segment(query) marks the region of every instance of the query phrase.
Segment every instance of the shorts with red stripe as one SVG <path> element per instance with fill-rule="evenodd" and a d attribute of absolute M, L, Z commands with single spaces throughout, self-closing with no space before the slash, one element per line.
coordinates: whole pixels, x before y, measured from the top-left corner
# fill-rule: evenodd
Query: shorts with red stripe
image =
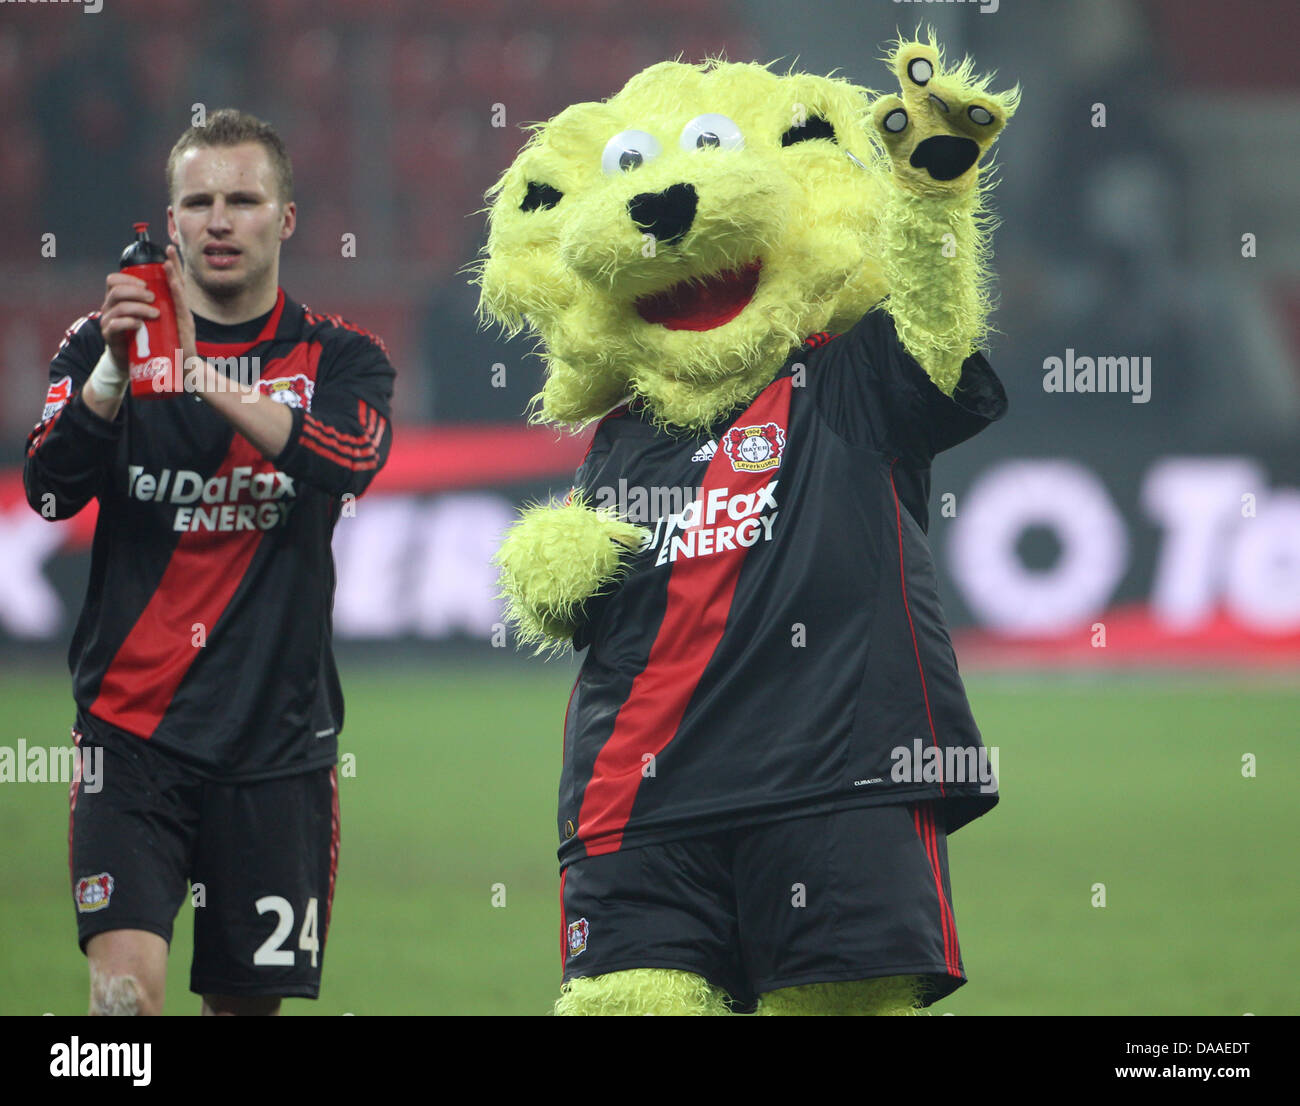
<path fill-rule="evenodd" d="M 584 858 L 566 868 L 562 885 L 564 981 L 636 968 L 667 968 L 694 972 L 728 993 L 737 1012 L 752 1011 L 759 995 L 798 985 L 909 975 L 923 978 L 921 1002 L 928 1007 L 966 982 L 953 915 L 944 825 L 929 801 L 895 806 L 869 806 L 742 827 L 711 835 Z"/>
<path fill-rule="evenodd" d="M 83 715 L 73 733 L 84 755 L 102 756 L 93 780 L 76 777 L 70 794 L 69 856 L 80 947 L 101 932 L 134 928 L 158 934 L 170 944 L 175 917 L 183 905 L 195 915 L 191 990 L 202 995 L 318 997 L 338 853 L 339 817 L 336 768 L 330 767 L 247 783 L 226 783 L 206 778 L 170 753 Z"/>

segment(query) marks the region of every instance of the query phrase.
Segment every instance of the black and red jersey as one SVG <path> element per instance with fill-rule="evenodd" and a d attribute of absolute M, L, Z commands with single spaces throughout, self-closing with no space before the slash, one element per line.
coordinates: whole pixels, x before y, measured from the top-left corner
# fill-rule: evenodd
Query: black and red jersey
<path fill-rule="evenodd" d="M 113 423 L 87 409 L 80 391 L 105 348 L 96 312 L 72 325 L 50 366 L 50 388 L 42 420 L 28 438 L 24 477 L 28 503 L 47 518 L 66 519 L 97 498 L 98 512 L 86 601 L 73 635 L 69 657 L 78 709 L 91 720 L 154 742 L 220 780 L 248 780 L 305 771 L 335 762 L 344 706 L 332 651 L 333 527 L 384 464 L 391 446 L 390 407 L 395 372 L 381 341 L 335 316 L 318 315 L 279 292 L 270 314 L 243 324 L 223 325 L 195 316 L 198 353 L 292 408 L 289 442 L 278 456 L 268 459 L 197 395 L 138 400 L 128 395 Z"/>
<path fill-rule="evenodd" d="M 601 422 L 575 484 L 594 507 L 613 507 L 652 534 L 624 577 L 586 605 L 587 620 L 574 645 L 589 647 L 567 710 L 558 820 L 561 862 L 756 821 L 864 805 L 940 799 L 950 833 L 995 805 L 996 781 L 968 769 L 985 752 L 962 686 L 940 603 L 927 535 L 930 468 L 934 455 L 971 437 L 1006 411 L 1005 391 L 982 355 L 968 357 L 953 398 L 941 393 L 899 342 L 890 315 L 876 310 L 842 336 L 818 335 L 792 354 L 778 376 L 745 408 L 705 433 L 677 437 L 661 429 L 635 404 L 614 411 Z"/>

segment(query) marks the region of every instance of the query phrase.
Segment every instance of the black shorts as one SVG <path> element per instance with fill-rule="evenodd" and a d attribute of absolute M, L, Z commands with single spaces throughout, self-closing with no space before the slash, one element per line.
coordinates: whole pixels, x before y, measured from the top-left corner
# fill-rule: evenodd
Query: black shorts
<path fill-rule="evenodd" d="M 563 981 L 641 967 L 691 971 L 730 994 L 734 1009 L 751 1012 L 759 995 L 795 985 L 907 975 L 922 976 L 924 1006 L 946 996 L 966 981 L 956 934 L 943 823 L 935 821 L 934 803 L 867 807 L 743 827 L 707 836 L 580 859 L 567 867 L 561 879 Z"/>
<path fill-rule="evenodd" d="M 231 784 L 212 781 L 148 742 L 81 717 L 73 733 L 83 753 L 94 746 L 103 750 L 95 791 L 90 791 L 78 770 L 70 790 L 69 862 L 80 947 L 97 934 L 122 928 L 154 932 L 170 943 L 174 918 L 188 893 L 195 909 L 191 990 L 202 995 L 318 997 L 339 847 L 338 781 L 333 767 L 250 783 Z"/>

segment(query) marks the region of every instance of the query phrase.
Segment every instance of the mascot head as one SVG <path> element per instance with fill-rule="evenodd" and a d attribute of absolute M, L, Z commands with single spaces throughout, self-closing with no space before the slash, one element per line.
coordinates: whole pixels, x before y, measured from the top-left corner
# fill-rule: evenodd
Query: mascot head
<path fill-rule="evenodd" d="M 713 60 L 697 65 L 666 61 L 642 71 L 608 102 L 576 104 L 541 126 L 489 194 L 489 236 L 480 275 L 482 314 L 515 334 L 528 325 L 541 339 L 548 370 L 537 419 L 573 426 L 592 420 L 630 396 L 640 397 L 659 423 L 699 429 L 757 393 L 808 334 L 847 328 L 886 295 L 874 238 L 890 167 L 870 128 L 871 92 L 841 79 L 774 72 L 764 66 Z"/>

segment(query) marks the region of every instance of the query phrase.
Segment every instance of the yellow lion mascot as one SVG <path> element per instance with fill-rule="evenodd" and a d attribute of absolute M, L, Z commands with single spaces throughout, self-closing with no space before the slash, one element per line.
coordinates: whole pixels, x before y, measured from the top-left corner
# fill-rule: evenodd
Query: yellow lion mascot
<path fill-rule="evenodd" d="M 576 104 L 539 127 L 488 196 L 489 237 L 478 277 L 484 319 L 537 334 L 548 374 L 532 418 L 573 430 L 600 421 L 566 501 L 527 508 L 497 554 L 508 615 L 521 641 L 540 650 L 587 649 L 566 717 L 558 820 L 564 976 L 556 1014 L 915 1013 L 965 982 L 948 881 L 946 836 L 996 803 L 996 781 L 975 770 L 985 751 L 955 666 L 926 537 L 931 459 L 1003 415 L 1006 395 L 981 352 L 990 307 L 987 192 L 980 161 L 1018 105 L 1019 89 L 997 95 L 967 60 L 949 70 L 933 36 L 895 44 L 888 58 L 902 93 L 879 97 L 845 80 L 720 61 L 654 64 L 606 102 Z"/>

